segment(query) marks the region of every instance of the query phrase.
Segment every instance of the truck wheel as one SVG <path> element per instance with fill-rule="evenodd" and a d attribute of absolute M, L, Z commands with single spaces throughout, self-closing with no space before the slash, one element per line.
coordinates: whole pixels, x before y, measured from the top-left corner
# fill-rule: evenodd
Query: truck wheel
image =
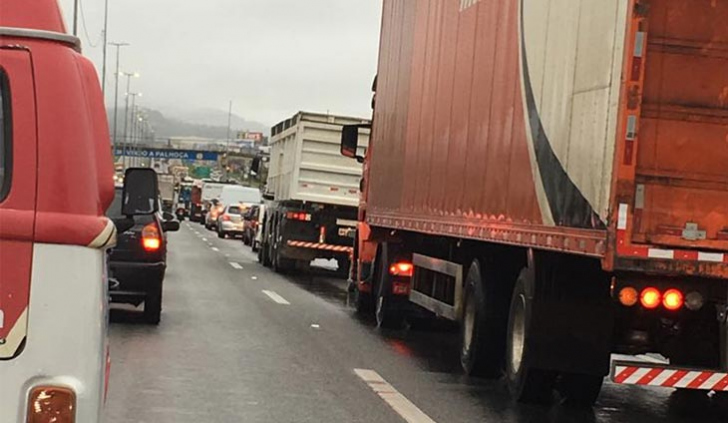
<path fill-rule="evenodd" d="M 553 389 L 556 377 L 555 373 L 535 368 L 531 365 L 532 359 L 531 345 L 533 340 L 530 330 L 534 318 L 533 309 L 534 284 L 529 269 L 523 269 L 516 283 L 511 301 L 506 342 L 506 376 L 509 389 L 516 400 L 521 402 L 542 403 L 549 403 L 553 398 Z"/>
<path fill-rule="evenodd" d="M 560 381 L 557 385 L 557 390 L 561 395 L 563 404 L 567 406 L 578 407 L 589 407 L 593 406 L 597 399 L 601 390 L 605 377 L 599 376 L 580 374 L 566 373 L 561 375 Z"/>
<path fill-rule="evenodd" d="M 281 257 L 281 256 L 277 247 L 277 240 L 273 250 L 273 254 L 271 258 L 273 270 L 277 273 L 282 274 L 286 273 L 292 269 L 295 265 L 295 261 L 293 260 Z"/>
<path fill-rule="evenodd" d="M 348 257 L 346 258 L 338 258 L 336 259 L 337 265 L 337 274 L 341 276 L 347 277 L 349 276 L 350 268 L 350 261 Z"/>
<path fill-rule="evenodd" d="M 378 281 L 377 286 L 377 294 L 375 304 L 375 314 L 378 327 L 382 328 L 395 329 L 401 328 L 404 322 L 404 314 L 396 298 L 392 293 L 391 282 L 391 278 L 389 274 L 389 248 L 385 242 L 380 248 L 380 253 L 378 256 L 379 265 L 376 277 Z"/>
<path fill-rule="evenodd" d="M 162 280 L 152 290 L 147 293 L 144 305 L 144 319 L 146 323 L 153 325 L 158 325 L 161 319 L 162 303 Z"/>
<path fill-rule="evenodd" d="M 225 232 L 218 230 L 217 232 L 218 238 L 225 239 L 226 237 L 226 236 Z"/>
<path fill-rule="evenodd" d="M 505 313 L 499 305 L 497 297 L 493 287 L 486 283 L 482 277 L 480 261 L 476 259 L 472 263 L 468 272 L 465 284 L 465 300 L 463 321 L 461 325 L 461 364 L 467 375 L 491 378 L 496 378 L 502 376 L 505 353 L 505 341 L 504 336 L 507 323 Z"/>

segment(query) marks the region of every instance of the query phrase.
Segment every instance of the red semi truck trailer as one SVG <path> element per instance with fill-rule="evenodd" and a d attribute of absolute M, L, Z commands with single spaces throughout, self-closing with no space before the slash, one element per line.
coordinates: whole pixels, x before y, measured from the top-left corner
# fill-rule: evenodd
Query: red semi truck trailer
<path fill-rule="evenodd" d="M 379 325 L 398 325 L 407 313 L 426 311 L 461 323 L 461 363 L 468 374 L 496 377 L 505 374 L 513 395 L 523 401 L 546 401 L 556 387 L 567 402 L 592 404 L 607 374 L 617 383 L 719 391 L 728 391 L 728 171 L 728 2 L 704 0 L 580 0 L 562 2 L 543 0 L 385 0 L 371 144 L 362 158 L 355 150 L 359 126 L 346 127 L 342 136 L 342 154 L 365 162 L 352 284 L 359 311 L 374 310 Z M 629 354 L 659 353 L 670 363 L 611 362 L 611 353 Z"/>

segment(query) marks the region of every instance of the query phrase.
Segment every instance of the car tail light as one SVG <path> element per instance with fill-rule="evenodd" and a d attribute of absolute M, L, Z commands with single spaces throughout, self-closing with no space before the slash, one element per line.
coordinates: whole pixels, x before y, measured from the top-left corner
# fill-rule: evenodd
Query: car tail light
<path fill-rule="evenodd" d="M 222 215 L 221 220 L 224 221 L 229 221 L 231 220 L 230 216 L 225 214 L 226 215 Z"/>
<path fill-rule="evenodd" d="M 306 221 L 311 221 L 311 214 L 310 214 L 303 212 L 288 212 L 286 215 L 287 219 L 291 220 Z"/>
<path fill-rule="evenodd" d="M 663 298 L 663 305 L 666 309 L 672 311 L 676 311 L 683 307 L 684 302 L 684 298 L 683 293 L 676 289 L 670 289 L 664 293 Z"/>
<path fill-rule="evenodd" d="M 144 249 L 149 252 L 157 251 L 161 246 L 161 238 L 159 230 L 156 223 L 150 223 L 143 228 L 142 233 L 142 241 Z"/>
<path fill-rule="evenodd" d="M 658 289 L 650 287 L 643 290 L 640 296 L 640 301 L 643 307 L 649 309 L 653 309 L 657 308 L 660 304 L 662 299 L 662 295 Z"/>
<path fill-rule="evenodd" d="M 48 386 L 35 387 L 31 392 L 28 404 L 27 423 L 75 423 L 76 407 L 76 396 L 72 389 Z"/>
<path fill-rule="evenodd" d="M 398 262 L 392 265 L 391 265 L 389 269 L 390 275 L 395 276 L 412 277 L 414 267 L 412 263 L 406 262 Z"/>
<path fill-rule="evenodd" d="M 638 292 L 635 288 L 631 287 L 625 287 L 620 290 L 619 296 L 619 300 L 621 304 L 625 306 L 630 307 L 634 306 L 639 300 L 639 296 Z"/>

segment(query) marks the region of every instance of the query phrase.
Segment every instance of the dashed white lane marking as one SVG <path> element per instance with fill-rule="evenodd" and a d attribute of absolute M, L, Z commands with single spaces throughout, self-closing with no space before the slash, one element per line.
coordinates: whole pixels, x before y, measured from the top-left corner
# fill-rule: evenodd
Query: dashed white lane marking
<path fill-rule="evenodd" d="M 311 324 L 311 328 L 316 329 L 320 329 L 320 325 L 318 324 Z"/>
<path fill-rule="evenodd" d="M 228 263 L 234 268 L 238 270 L 242 270 L 244 268 L 239 263 L 233 262 Z"/>
<path fill-rule="evenodd" d="M 396 412 L 408 423 L 435 423 L 434 421 L 387 382 L 376 372 L 372 370 L 360 369 L 354 369 L 355 373 Z"/>
<path fill-rule="evenodd" d="M 215 247 L 214 247 L 212 247 L 211 250 L 217 252 L 221 251 L 217 248 Z"/>
<path fill-rule="evenodd" d="M 203 242 L 207 242 L 208 241 L 206 237 L 205 239 L 203 236 L 202 240 Z"/>
<path fill-rule="evenodd" d="M 284 298 L 275 292 L 266 290 L 261 291 L 275 302 L 279 304 L 286 305 L 290 305 L 290 303 Z"/>

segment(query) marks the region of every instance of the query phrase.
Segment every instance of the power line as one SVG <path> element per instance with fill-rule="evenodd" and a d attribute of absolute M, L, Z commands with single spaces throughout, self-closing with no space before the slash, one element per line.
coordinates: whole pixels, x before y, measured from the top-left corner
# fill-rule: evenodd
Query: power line
<path fill-rule="evenodd" d="M 79 0 L 79 10 L 81 17 L 81 21 L 85 35 L 90 47 L 94 48 L 98 47 L 99 44 L 103 38 L 103 33 L 100 35 L 99 40 L 94 44 L 91 40 L 91 38 L 89 34 L 82 2 L 83 1 Z"/>

